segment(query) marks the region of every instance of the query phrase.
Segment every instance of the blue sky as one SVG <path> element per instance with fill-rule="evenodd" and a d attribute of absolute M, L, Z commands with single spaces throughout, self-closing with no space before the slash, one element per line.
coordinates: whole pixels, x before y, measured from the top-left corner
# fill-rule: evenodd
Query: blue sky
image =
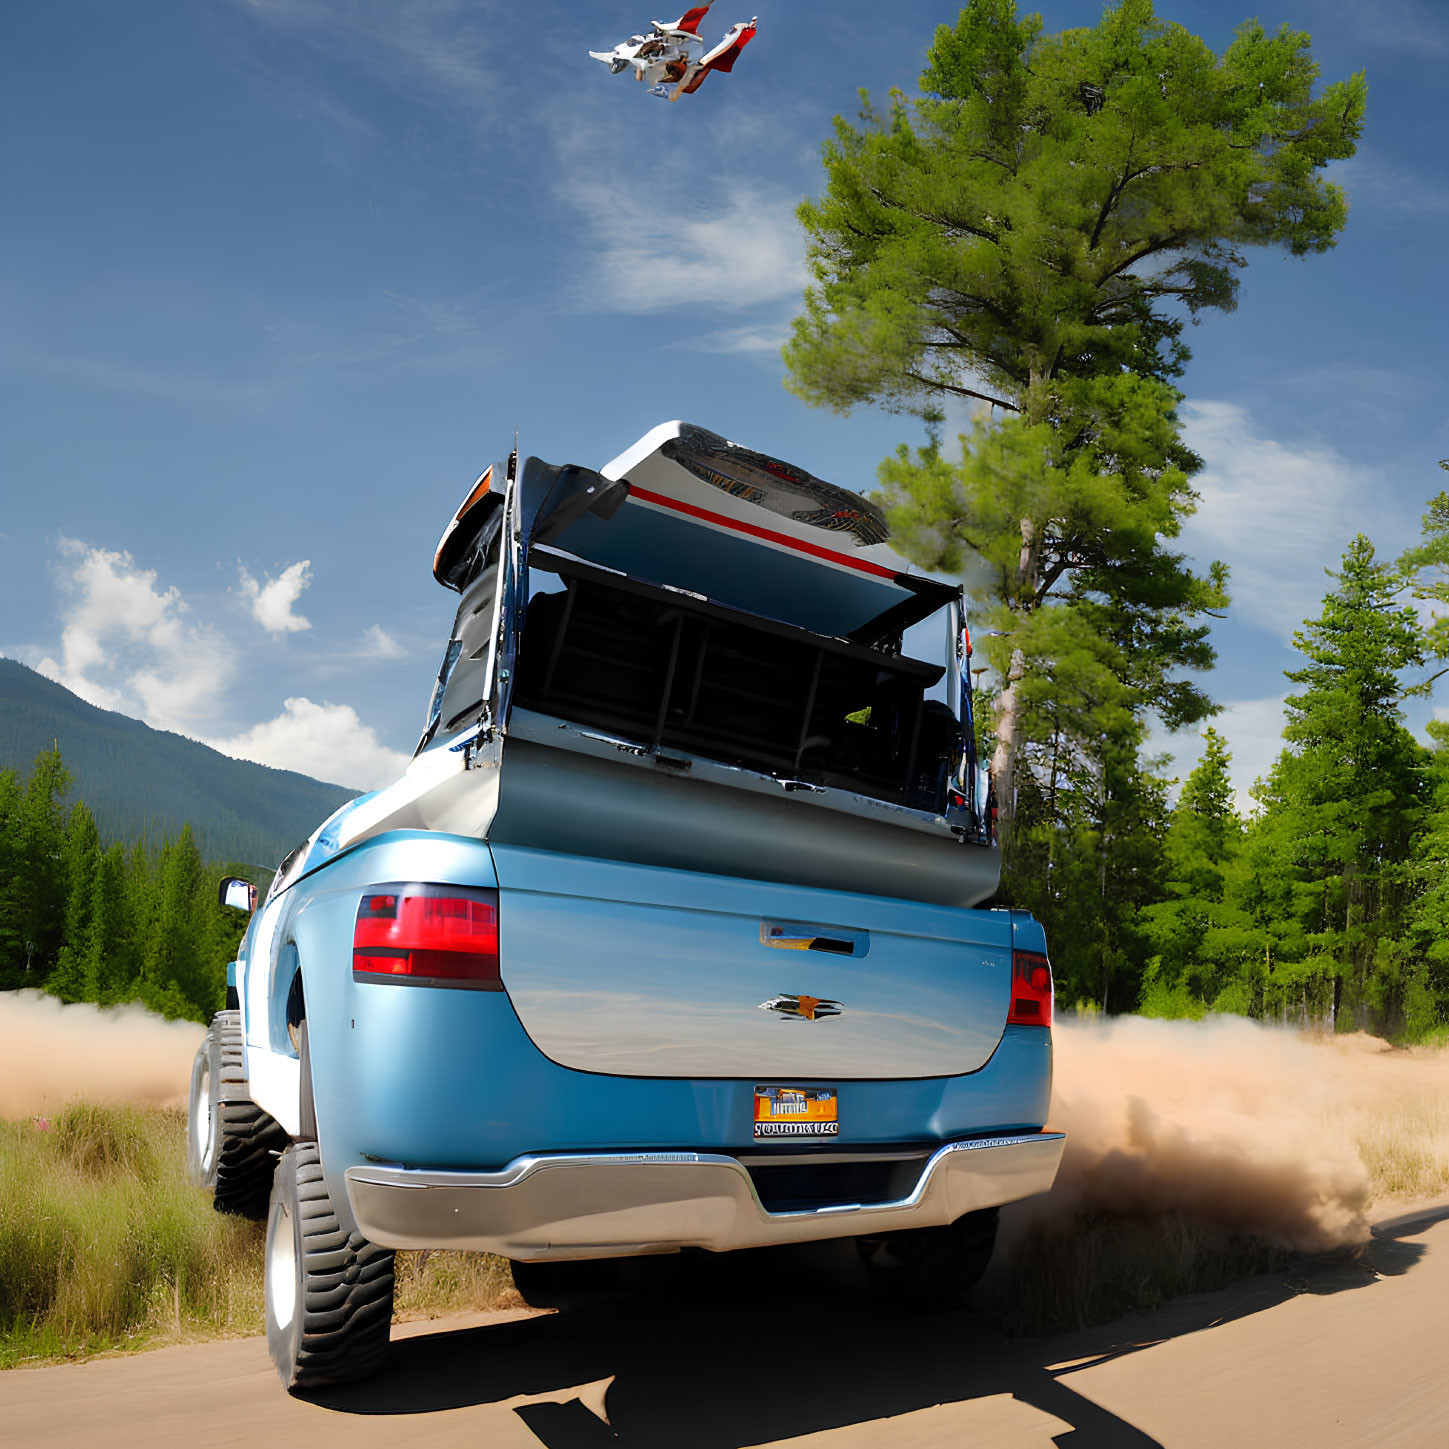
<path fill-rule="evenodd" d="M 249 756 L 362 787 L 387 779 L 413 745 L 453 610 L 428 569 L 437 534 L 480 469 L 510 447 L 597 467 L 664 418 L 685 417 L 860 490 L 873 486 L 876 461 L 920 432 L 910 420 L 867 409 L 845 418 L 809 408 L 782 389 L 778 346 L 805 281 L 793 205 L 820 184 L 819 146 L 836 112 L 854 112 L 857 88 L 911 87 L 948 4 L 851 0 L 719 0 L 705 27 L 710 37 L 758 9 L 760 32 L 735 71 L 671 106 L 588 59 L 653 16 L 618 0 L 174 0 L 19 0 L 0 9 L 0 653 L 40 666 L 90 699 Z M 1235 608 L 1215 633 L 1222 661 L 1210 680 L 1244 787 L 1275 754 L 1292 629 L 1318 606 L 1330 565 L 1359 528 L 1388 553 L 1411 541 L 1449 450 L 1445 353 L 1449 11 L 1439 0 L 1159 0 L 1158 9 L 1221 49 L 1245 15 L 1308 29 L 1326 80 L 1367 70 L 1370 115 L 1359 157 L 1336 168 L 1354 207 L 1337 251 L 1304 261 L 1254 254 L 1236 313 L 1189 329 L 1187 435 L 1206 460 L 1188 550 L 1233 566 Z M 1055 0 L 1040 7 L 1049 30 L 1095 21 L 1099 0 Z"/>

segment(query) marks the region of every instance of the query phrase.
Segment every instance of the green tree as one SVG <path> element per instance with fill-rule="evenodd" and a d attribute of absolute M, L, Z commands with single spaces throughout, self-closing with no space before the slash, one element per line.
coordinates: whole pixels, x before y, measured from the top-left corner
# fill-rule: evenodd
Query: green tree
<path fill-rule="evenodd" d="M 801 207 L 815 281 L 785 352 L 792 388 L 810 401 L 844 409 L 865 400 L 915 408 L 949 394 L 977 398 L 1040 423 L 1091 401 L 1092 391 L 1073 384 L 1125 373 L 1167 379 L 1182 370 L 1182 313 L 1233 309 L 1247 246 L 1277 246 L 1299 255 L 1331 248 L 1347 214 L 1343 192 L 1319 174 L 1326 163 L 1352 155 L 1361 130 L 1366 90 L 1362 74 L 1314 92 L 1318 74 L 1308 34 L 1284 28 L 1270 36 L 1257 21 L 1246 21 L 1221 57 L 1179 24 L 1158 19 L 1150 0 L 1119 0 L 1095 26 L 1043 36 L 1040 15 L 1018 16 L 1015 0 L 969 0 L 954 27 L 939 26 L 916 99 L 894 91 L 885 117 L 864 97 L 860 128 L 839 117 L 824 151 L 826 193 Z"/>
<path fill-rule="evenodd" d="M 1274 996 L 1336 1020 L 1341 1005 L 1384 1013 L 1392 1007 L 1394 945 L 1403 933 L 1413 892 L 1408 864 L 1425 797 L 1424 752 L 1403 724 L 1401 701 L 1410 688 L 1403 676 L 1423 664 L 1425 643 L 1413 608 L 1401 602 L 1407 585 L 1403 573 L 1377 559 L 1371 541 L 1359 534 L 1348 548 L 1320 616 L 1294 635 L 1304 666 L 1284 673 L 1301 689 L 1286 700 L 1285 748 L 1258 793 L 1264 812 L 1254 834 L 1254 853 L 1264 864 L 1263 895 L 1251 903 L 1259 920 L 1289 914 L 1303 933 L 1302 946 L 1275 962 Z"/>
<path fill-rule="evenodd" d="M 24 933 L 21 922 L 21 903 L 23 884 L 21 880 L 23 789 L 16 770 L 0 770 L 0 990 L 21 985 L 26 957 Z"/>
<path fill-rule="evenodd" d="M 1137 761 L 1137 736 L 1105 741 L 1088 768 L 1077 770 L 1071 779 L 1059 774 L 1054 804 L 1033 788 L 1025 793 L 1003 889 L 1013 905 L 1032 911 L 1046 926 L 1060 998 L 1065 1002 L 1090 1002 L 1105 1010 L 1127 1009 L 1136 1003 L 1151 946 L 1140 928 L 1140 910 L 1161 894 L 1161 843 L 1167 814 L 1164 781 Z"/>
<path fill-rule="evenodd" d="M 14 906 L 24 951 L 24 984 L 40 986 L 55 964 L 63 938 L 67 885 L 63 851 L 65 837 L 61 801 L 72 781 L 57 748 L 37 755 L 26 783 L 19 811 L 17 850 L 12 869 L 16 890 Z"/>
<path fill-rule="evenodd" d="M 63 865 L 65 896 L 64 933 L 55 968 L 46 984 L 47 990 L 68 1002 L 87 999 L 86 962 L 94 893 L 94 878 L 100 857 L 99 836 L 95 821 L 84 802 L 76 801 L 66 827 L 63 851 Z"/>
<path fill-rule="evenodd" d="M 1416 843 L 1408 874 L 1415 893 L 1407 913 L 1402 1002 L 1405 1031 L 1411 1040 L 1421 1039 L 1449 1023 L 1449 722 L 1433 720 L 1426 727 L 1433 743 L 1426 772 L 1428 797 L 1424 827 Z"/>
<path fill-rule="evenodd" d="M 110 1004 L 129 998 L 129 988 L 139 973 L 139 962 L 135 951 L 133 934 L 127 913 L 126 858 L 120 843 L 113 843 L 100 859 L 94 877 L 89 928 L 85 959 L 85 999 L 103 1004 Z"/>
<path fill-rule="evenodd" d="M 1261 1007 L 1258 961 L 1266 946 L 1241 902 L 1246 837 L 1243 823 L 1236 811 L 1229 771 L 1231 757 L 1226 740 L 1209 726 L 1202 757 L 1186 779 L 1171 815 L 1164 842 L 1163 898 L 1143 909 L 1144 929 L 1155 953 L 1147 971 L 1142 1007 L 1145 1014 L 1163 1016 L 1200 1016 L 1210 1009 L 1248 1014 Z"/>
<path fill-rule="evenodd" d="M 196 906 L 205 870 L 188 824 L 177 839 L 164 845 L 160 856 L 155 908 L 142 968 L 142 1000 L 168 1015 L 192 1015 L 202 1005 L 197 999 L 197 976 L 203 934 Z M 177 1001 L 190 1005 L 193 1011 L 176 1010 Z"/>
<path fill-rule="evenodd" d="M 947 459 L 935 441 L 913 453 L 904 448 L 881 465 L 884 501 L 900 546 L 927 568 L 966 573 L 981 649 L 1002 685 L 994 710 L 991 770 L 1004 840 L 1009 836 L 1019 792 L 1029 788 L 1054 805 L 1061 781 L 1105 770 L 1102 751 L 1140 744 L 1149 706 L 1174 730 L 1202 719 L 1214 708 L 1201 687 L 1178 671 L 1209 669 L 1215 660 L 1202 616 L 1226 604 L 1226 572 L 1219 564 L 1201 578 L 1167 545 L 1191 506 L 1185 452 L 1176 444 L 1176 424 L 1151 384 L 1123 373 L 1098 385 L 1100 407 L 1093 436 L 1069 439 L 1049 423 L 977 421 L 958 461 Z"/>
<path fill-rule="evenodd" d="M 990 565 L 977 597 L 992 604 L 987 654 L 998 680 L 992 772 L 1002 824 L 1010 832 L 1023 759 L 1055 732 L 1032 716 L 1071 658 L 1084 672 L 1076 691 L 1100 709 L 1139 712 L 1150 695 L 1173 727 L 1201 720 L 1211 708 L 1200 690 L 1173 673 L 1212 662 L 1199 616 L 1225 603 L 1221 568 L 1197 578 L 1170 546 L 1194 501 L 1188 483 L 1198 463 L 1177 435 L 1175 378 L 1186 360 L 1182 322 L 1206 309 L 1232 310 L 1246 246 L 1277 246 L 1299 256 L 1331 247 L 1347 213 L 1342 192 L 1318 174 L 1327 162 L 1354 154 L 1365 102 L 1362 76 L 1316 91 L 1308 36 L 1247 22 L 1221 57 L 1179 25 L 1157 19 L 1150 0 L 1122 0 L 1094 27 L 1044 36 L 1039 16 L 1019 17 L 1013 0 L 970 0 L 955 26 L 938 28 L 917 99 L 893 92 L 888 115 L 864 103 L 860 127 L 839 118 L 824 151 L 826 193 L 801 207 L 815 280 L 784 354 L 793 391 L 841 411 L 871 401 L 936 418 L 943 398 L 971 398 L 1003 413 L 1001 421 L 978 421 L 957 465 L 933 442 L 914 455 L 904 449 L 881 470 L 894 525 L 909 555 L 932 567 L 956 567 L 969 548 Z M 1079 755 L 1092 755 L 1089 710 L 1062 735 Z"/>

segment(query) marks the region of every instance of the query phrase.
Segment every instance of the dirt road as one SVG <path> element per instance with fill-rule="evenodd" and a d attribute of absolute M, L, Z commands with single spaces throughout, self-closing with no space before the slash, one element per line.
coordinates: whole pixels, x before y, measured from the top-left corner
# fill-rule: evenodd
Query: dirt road
<path fill-rule="evenodd" d="M 1444 1370 L 1444 1328 L 1449 1325 L 1449 1206 L 1380 1225 L 1371 1254 L 1375 1269 L 1323 1262 L 1294 1277 L 1265 1276 L 1097 1330 L 1036 1343 L 1010 1344 L 970 1315 L 896 1316 L 847 1301 L 804 1301 L 572 1315 L 494 1314 L 396 1328 L 389 1363 L 373 1381 L 303 1402 L 280 1391 L 260 1340 L 231 1341 L 0 1375 L 0 1440 L 30 1449 L 64 1446 L 217 1449 L 232 1445 L 395 1446 L 579 1449 L 728 1449 L 779 1442 L 819 1449 L 1051 1446 L 1078 1449 L 1292 1446 L 1426 1449 L 1449 1441 L 1449 1377 Z"/>

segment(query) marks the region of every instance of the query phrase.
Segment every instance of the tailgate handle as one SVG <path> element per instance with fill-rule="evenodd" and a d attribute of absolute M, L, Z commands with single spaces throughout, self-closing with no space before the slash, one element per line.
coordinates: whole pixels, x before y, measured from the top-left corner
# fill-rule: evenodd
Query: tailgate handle
<path fill-rule="evenodd" d="M 762 922 L 760 936 L 762 944 L 777 949 L 818 951 L 829 954 L 848 956 L 864 956 L 868 948 L 868 933 L 859 931 L 843 931 L 836 928 L 819 928 L 793 924 Z"/>

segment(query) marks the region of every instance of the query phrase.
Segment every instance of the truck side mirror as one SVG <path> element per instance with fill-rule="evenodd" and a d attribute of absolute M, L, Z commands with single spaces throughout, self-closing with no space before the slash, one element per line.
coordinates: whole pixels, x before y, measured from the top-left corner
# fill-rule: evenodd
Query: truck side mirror
<path fill-rule="evenodd" d="M 219 904 L 226 907 L 252 912 L 256 909 L 257 895 L 257 887 L 244 879 L 229 877 L 222 880 L 219 887 Z"/>

